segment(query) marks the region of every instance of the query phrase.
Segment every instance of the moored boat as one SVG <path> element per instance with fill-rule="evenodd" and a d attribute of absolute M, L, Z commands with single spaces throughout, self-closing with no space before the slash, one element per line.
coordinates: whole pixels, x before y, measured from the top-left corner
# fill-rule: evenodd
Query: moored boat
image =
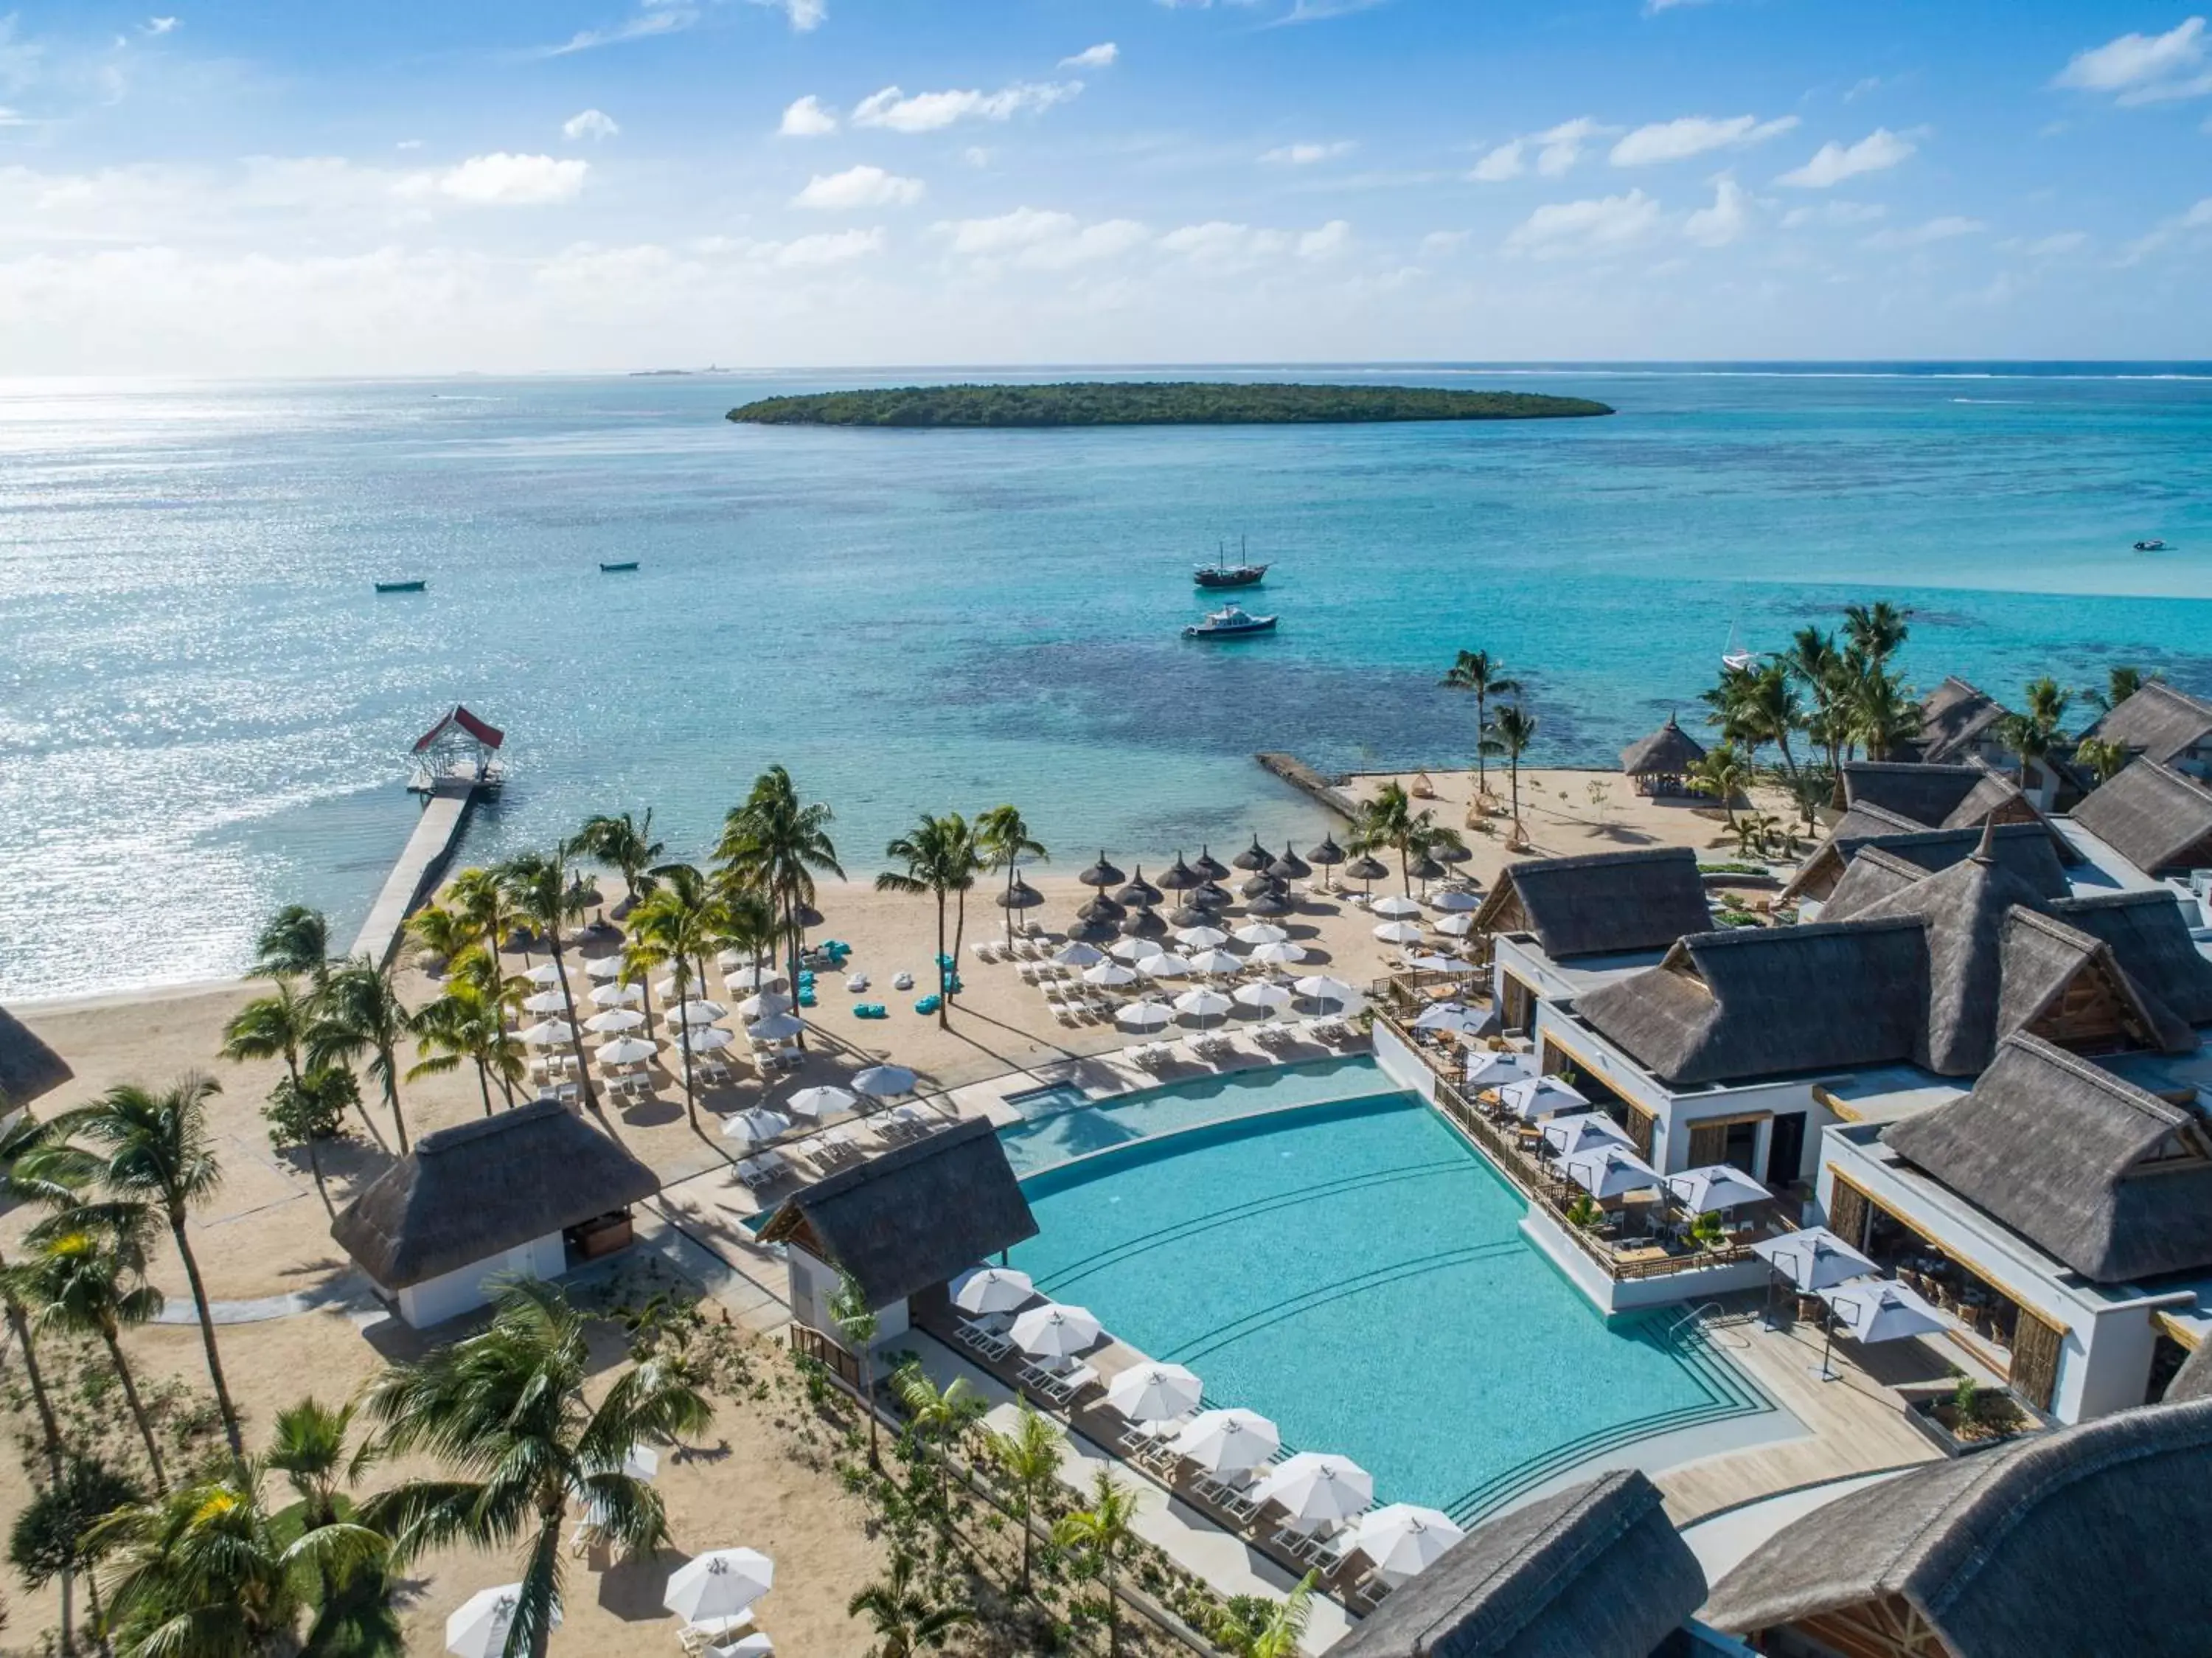
<path fill-rule="evenodd" d="M 1273 631 L 1279 619 L 1275 616 L 1255 617 L 1243 611 L 1240 607 L 1232 604 L 1221 610 L 1209 613 L 1202 622 L 1187 626 L 1182 632 L 1186 638 L 1213 638 L 1239 637 Z"/>
<path fill-rule="evenodd" d="M 1245 558 L 1243 542 L 1240 537 L 1240 557 L 1237 564 L 1231 565 L 1225 561 L 1225 548 L 1218 551 L 1213 564 L 1198 566 L 1194 569 L 1194 582 L 1200 587 L 1212 589 L 1236 588 L 1255 585 L 1263 581 L 1270 567 L 1267 563 L 1253 564 Z"/>
<path fill-rule="evenodd" d="M 616 562 L 600 561 L 599 567 L 602 573 L 634 572 L 639 569 L 639 562 L 635 560 Z"/>
<path fill-rule="evenodd" d="M 374 590 L 380 594 L 422 592 L 427 588 L 427 582 L 424 578 L 413 580 L 379 581 L 374 582 Z"/>
<path fill-rule="evenodd" d="M 2161 539 L 2151 538 L 2136 541 L 2132 545 L 2135 551 L 2146 552 L 2165 551 L 2167 544 Z"/>

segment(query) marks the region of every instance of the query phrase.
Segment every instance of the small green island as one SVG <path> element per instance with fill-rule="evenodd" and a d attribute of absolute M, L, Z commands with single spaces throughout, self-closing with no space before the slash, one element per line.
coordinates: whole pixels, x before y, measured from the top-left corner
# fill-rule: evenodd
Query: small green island
<path fill-rule="evenodd" d="M 757 424 L 924 428 L 1030 428 L 1115 425 L 1329 424 L 1500 420 L 1591 417 L 1613 413 L 1610 405 L 1588 399 L 1526 393 L 1387 387 L 1176 381 L 1173 382 L 1074 382 L 1035 385 L 970 384 L 838 392 L 763 399 L 728 411 L 730 421 Z"/>

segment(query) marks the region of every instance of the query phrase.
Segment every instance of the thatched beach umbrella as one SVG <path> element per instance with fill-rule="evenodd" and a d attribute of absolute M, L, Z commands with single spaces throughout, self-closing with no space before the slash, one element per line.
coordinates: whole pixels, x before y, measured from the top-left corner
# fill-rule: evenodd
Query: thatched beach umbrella
<path fill-rule="evenodd" d="M 1160 902 L 1164 895 L 1158 887 L 1146 881 L 1139 864 L 1133 878 L 1123 886 L 1115 895 L 1118 901 L 1129 905 L 1149 907 Z"/>
<path fill-rule="evenodd" d="M 1297 855 L 1287 844 L 1283 852 L 1268 865 L 1267 873 L 1280 880 L 1291 881 L 1305 879 L 1312 874 L 1312 867 Z"/>
<path fill-rule="evenodd" d="M 1447 864 L 1462 864 L 1474 857 L 1474 850 L 1462 841 L 1452 840 L 1443 842 L 1432 848 L 1430 856 Z"/>
<path fill-rule="evenodd" d="M 1249 899 L 1273 893 L 1280 893 L 1282 884 L 1273 877 L 1265 874 L 1258 874 L 1249 878 L 1239 886 L 1240 894 Z"/>
<path fill-rule="evenodd" d="M 1119 930 L 1125 937 L 1142 939 L 1156 938 L 1168 932 L 1168 923 L 1153 910 L 1141 909 L 1130 915 L 1120 923 Z"/>
<path fill-rule="evenodd" d="M 1187 863 L 1179 850 L 1175 863 L 1158 879 L 1158 886 L 1169 892 L 1186 892 L 1203 885 L 1206 877 Z"/>
<path fill-rule="evenodd" d="M 1079 918 L 1089 925 L 1109 924 L 1119 922 L 1127 914 L 1126 908 L 1103 893 L 1079 908 L 1077 912 Z"/>
<path fill-rule="evenodd" d="M 1211 882 L 1216 882 L 1227 879 L 1231 873 L 1229 869 L 1211 857 L 1209 850 L 1202 847 L 1200 857 L 1192 867 Z"/>
<path fill-rule="evenodd" d="M 1372 884 L 1376 881 L 1387 879 L 1390 872 L 1388 868 L 1370 855 L 1364 855 L 1346 866 L 1345 874 L 1348 878 L 1360 881 L 1371 893 Z"/>
<path fill-rule="evenodd" d="M 1110 863 L 1102 849 L 1097 863 L 1079 874 L 1077 878 L 1082 884 L 1101 890 L 1121 885 L 1126 878 L 1122 872 Z"/>
<path fill-rule="evenodd" d="M 1202 908 L 1215 909 L 1225 907 L 1233 902 L 1233 895 L 1225 888 L 1211 881 L 1206 886 L 1194 890 L 1191 896 L 1194 903 Z"/>
<path fill-rule="evenodd" d="M 1443 879 L 1449 872 L 1445 867 L 1432 856 L 1425 854 L 1413 863 L 1408 871 L 1411 877 L 1424 883 L 1432 881 Z"/>
<path fill-rule="evenodd" d="M 1249 900 L 1245 906 L 1248 914 L 1256 916 L 1276 916 L 1289 913 L 1293 906 L 1286 897 L 1273 893 L 1268 893 Z"/>
<path fill-rule="evenodd" d="M 1306 856 L 1316 866 L 1332 867 L 1346 862 L 1346 854 L 1334 840 L 1333 836 L 1327 836 L 1321 844 L 1311 849 Z"/>
<path fill-rule="evenodd" d="M 823 925 L 826 917 L 811 905 L 801 905 L 798 909 L 795 915 L 796 923 L 802 930 L 810 930 Z"/>
<path fill-rule="evenodd" d="M 996 894 L 995 901 L 1006 913 L 1006 942 L 1010 948 L 1013 942 L 1014 917 L 1017 911 L 1034 908 L 1045 903 L 1044 895 L 1018 875 L 1008 887 Z"/>
<path fill-rule="evenodd" d="M 1231 860 L 1236 868 L 1250 872 L 1264 871 L 1273 861 L 1273 856 L 1261 844 L 1255 833 L 1251 845 Z"/>
<path fill-rule="evenodd" d="M 1179 930 L 1186 930 L 1210 927 L 1214 920 L 1212 912 L 1194 903 L 1188 902 L 1173 911 L 1170 917 L 1170 923 Z"/>

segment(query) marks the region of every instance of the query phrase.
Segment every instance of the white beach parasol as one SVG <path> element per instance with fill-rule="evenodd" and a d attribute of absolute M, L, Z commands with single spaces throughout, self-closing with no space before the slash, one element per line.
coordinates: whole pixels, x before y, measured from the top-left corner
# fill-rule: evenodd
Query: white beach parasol
<path fill-rule="evenodd" d="M 756 1107 L 729 1119 L 724 1125 L 724 1136 L 744 1143 L 757 1144 L 775 1139 L 792 1128 L 792 1121 L 781 1113 L 763 1107 Z"/>
<path fill-rule="evenodd" d="M 1275 1502 L 1285 1509 L 1293 1521 L 1303 1525 L 1346 1520 L 1365 1509 L 1373 1501 L 1373 1477 L 1350 1459 L 1316 1452 L 1301 1452 L 1286 1460 L 1256 1485 L 1252 1496 L 1260 1503 Z"/>
<path fill-rule="evenodd" d="M 855 1095 L 844 1088 L 830 1086 L 815 1086 L 798 1090 L 785 1102 L 787 1109 L 799 1115 L 811 1119 L 852 1109 L 857 1102 Z"/>
<path fill-rule="evenodd" d="M 908 1068 L 894 1065 L 880 1065 L 864 1070 L 851 1078 L 851 1086 L 856 1093 L 873 1098 L 890 1097 L 912 1092 L 916 1080 L 915 1073 Z"/>
<path fill-rule="evenodd" d="M 1824 1227 L 1814 1227 L 1752 1243 L 1752 1250 L 1801 1292 L 1813 1293 L 1875 1272 L 1874 1261 Z"/>
<path fill-rule="evenodd" d="M 1050 1302 L 1018 1314 L 1009 1332 L 1015 1344 L 1035 1357 L 1070 1357 L 1098 1342 L 1103 1332 L 1097 1320 L 1085 1308 Z"/>
<path fill-rule="evenodd" d="M 1143 937 L 1127 937 L 1119 941 L 1110 947 L 1109 954 L 1122 961 L 1133 964 L 1164 953 L 1164 948 L 1154 940 Z"/>
<path fill-rule="evenodd" d="M 1384 1572 L 1399 1578 L 1417 1575 L 1465 1535 L 1465 1532 L 1441 1511 L 1413 1504 L 1394 1503 L 1364 1515 L 1358 1521 L 1352 1546 Z"/>
<path fill-rule="evenodd" d="M 1179 1433 L 1171 1446 L 1176 1454 L 1217 1475 L 1256 1468 L 1267 1463 L 1280 1447 L 1279 1433 L 1273 1422 L 1252 1411 L 1231 1408 L 1203 1411 Z"/>
<path fill-rule="evenodd" d="M 744 1018 L 750 1021 L 791 1010 L 794 1005 L 789 996 L 775 991 L 761 991 L 745 998 L 738 1004 L 738 1014 Z"/>
<path fill-rule="evenodd" d="M 1589 1106 L 1588 1099 L 1556 1076 L 1540 1076 L 1508 1082 L 1498 1089 L 1501 1103 L 1524 1121 L 1533 1121 L 1545 1115 Z"/>
<path fill-rule="evenodd" d="M 567 996 L 560 990 L 555 989 L 536 992 L 524 998 L 520 1005 L 524 1011 L 542 1015 L 563 1013 L 568 1006 Z"/>
<path fill-rule="evenodd" d="M 1147 1000 L 1132 1003 L 1117 1010 L 1115 1015 L 1117 1023 L 1132 1029 L 1150 1030 L 1161 1028 L 1171 1022 L 1175 1015 L 1173 1009 L 1167 1004 L 1155 1001 Z"/>
<path fill-rule="evenodd" d="M 1194 989 L 1176 997 L 1173 1006 L 1179 1015 L 1204 1021 L 1225 1016 L 1236 1005 L 1229 996 L 1211 989 Z"/>
<path fill-rule="evenodd" d="M 643 994 L 641 987 L 634 984 L 611 983 L 596 987 L 590 993 L 590 999 L 594 1004 L 603 1008 L 636 1005 L 643 1000 Z"/>
<path fill-rule="evenodd" d="M 1195 951 L 1212 950 L 1228 942 L 1229 935 L 1218 928 L 1208 925 L 1200 925 L 1182 930 L 1176 935 L 1178 942 L 1187 948 Z"/>
<path fill-rule="evenodd" d="M 1608 1145 L 1633 1147 L 1632 1139 L 1611 1119 L 1599 1111 L 1556 1117 L 1541 1125 L 1541 1137 L 1556 1157 L 1563 1159 L 1582 1155 Z"/>
<path fill-rule="evenodd" d="M 447 1618 L 446 1627 L 446 1649 L 459 1658 L 503 1658 L 522 1586 L 518 1582 L 484 1590 L 472 1596 Z M 557 1628 L 562 1619 L 557 1606 L 552 1612 L 552 1624 Z"/>
<path fill-rule="evenodd" d="M 1615 1144 L 1598 1145 L 1562 1161 L 1566 1176 L 1595 1198 L 1602 1200 L 1660 1186 L 1662 1178 L 1629 1147 Z"/>
<path fill-rule="evenodd" d="M 1099 987 L 1125 986 L 1135 981 L 1139 976 L 1135 970 L 1115 961 L 1102 960 L 1084 972 L 1082 977 L 1085 983 Z"/>
<path fill-rule="evenodd" d="M 1422 1011 L 1413 1022 L 1416 1030 L 1462 1033 L 1476 1031 L 1489 1021 L 1491 1015 L 1458 1002 L 1447 1001 L 1431 1005 Z"/>
<path fill-rule="evenodd" d="M 1432 924 L 1436 931 L 1443 936 L 1462 938 L 1469 936 L 1474 930 L 1474 920 L 1473 915 L 1463 913 L 1447 914 Z"/>
<path fill-rule="evenodd" d="M 1255 947 L 1250 953 L 1249 960 L 1264 966 L 1287 966 L 1298 964 L 1306 960 L 1309 952 L 1306 947 L 1288 940 L 1281 940 Z"/>
<path fill-rule="evenodd" d="M 1195 969 L 1193 961 L 1172 953 L 1163 952 L 1146 958 L 1138 964 L 1142 973 L 1155 978 L 1182 978 L 1190 976 Z"/>
<path fill-rule="evenodd" d="M 619 978 L 623 970 L 623 960 L 620 955 L 611 954 L 586 959 L 585 965 L 587 976 L 595 982 L 606 982 Z"/>
<path fill-rule="evenodd" d="M 1246 960 L 1219 948 L 1210 948 L 1200 951 L 1192 957 L 1189 964 L 1195 972 L 1211 977 L 1229 976 L 1243 971 Z"/>
<path fill-rule="evenodd" d="M 1407 921 L 1388 921 L 1371 929 L 1373 936 L 1382 942 L 1401 945 L 1410 945 L 1420 943 L 1425 936 L 1425 930 L 1419 924 Z"/>
<path fill-rule="evenodd" d="M 573 1044 L 577 1039 L 574 1027 L 563 1020 L 546 1019 L 520 1032 L 520 1039 L 528 1045 L 550 1047 Z"/>
<path fill-rule="evenodd" d="M 673 1030 L 669 1036 L 670 1046 L 680 1051 L 688 1051 L 696 1055 L 720 1051 L 732 1046 L 737 1039 L 733 1033 L 720 1027 L 702 1026 Z"/>
<path fill-rule="evenodd" d="M 1278 984 L 1262 982 L 1241 986 L 1233 994 L 1234 1002 L 1244 1006 L 1272 1009 L 1279 1009 L 1290 1006 L 1294 999 L 1290 991 Z"/>
<path fill-rule="evenodd" d="M 1289 936 L 1283 928 L 1264 922 L 1253 922 L 1236 930 L 1233 936 L 1237 942 L 1251 947 L 1283 942 Z"/>
<path fill-rule="evenodd" d="M 1203 1392 L 1200 1378 L 1182 1365 L 1159 1363 L 1136 1365 L 1115 1376 L 1107 1388 L 1106 1403 L 1126 1420 L 1134 1423 L 1164 1422 L 1179 1417 L 1196 1408 Z"/>
<path fill-rule="evenodd" d="M 1766 1200 L 1773 1195 L 1759 1183 L 1730 1165 L 1719 1164 L 1690 1169 L 1666 1177 L 1667 1188 L 1692 1212 L 1702 1213 L 1727 1210 L 1746 1204 Z"/>
<path fill-rule="evenodd" d="M 1052 959 L 1056 964 L 1080 968 L 1093 966 L 1106 959 L 1104 953 L 1097 947 L 1083 941 L 1072 941 L 1053 954 Z"/>
<path fill-rule="evenodd" d="M 1863 1345 L 1943 1332 L 1948 1327 L 1936 1309 L 1907 1286 L 1893 1281 L 1869 1279 L 1832 1287 L 1816 1292 L 1832 1314 L 1825 1331 L 1822 1359 L 1817 1375 L 1823 1381 L 1835 1379 L 1829 1362 L 1837 1327 Z"/>
<path fill-rule="evenodd" d="M 522 977 L 533 984 L 542 987 L 557 986 L 562 980 L 562 972 L 559 964 L 550 960 L 526 971 Z"/>
<path fill-rule="evenodd" d="M 691 1625 L 710 1626 L 736 1619 L 773 1587 L 775 1565 L 768 1557 L 747 1547 L 711 1551 L 692 1558 L 669 1576 L 663 1606 Z"/>
<path fill-rule="evenodd" d="M 1297 978 L 1291 987 L 1299 998 L 1321 1003 L 1346 1003 L 1357 998 L 1358 992 L 1352 986 L 1334 978 L 1323 975 L 1313 975 Z"/>
<path fill-rule="evenodd" d="M 1531 1056 L 1511 1052 L 1471 1053 L 1466 1067 L 1465 1082 L 1471 1088 L 1482 1091 L 1526 1080 L 1534 1076 L 1534 1061 Z"/>
<path fill-rule="evenodd" d="M 1430 895 L 1428 901 L 1430 906 L 1445 914 L 1468 913 L 1479 910 L 1483 901 L 1480 895 L 1448 887 Z"/>
<path fill-rule="evenodd" d="M 778 1013 L 753 1022 L 747 1027 L 747 1034 L 756 1039 L 766 1042 L 777 1042 L 799 1035 L 805 1028 L 804 1021 L 793 1013 Z"/>
<path fill-rule="evenodd" d="M 678 1026 L 708 1025 L 726 1015 L 728 1009 L 723 1003 L 709 999 L 693 999 L 678 1003 L 664 1010 L 669 1021 Z"/>
<path fill-rule="evenodd" d="M 644 1022 L 644 1014 L 630 1009 L 615 1009 L 595 1014 L 584 1021 L 584 1028 L 598 1034 L 618 1034 L 641 1027 Z"/>
<path fill-rule="evenodd" d="M 1375 900 L 1370 907 L 1371 913 L 1388 918 L 1397 918 L 1419 915 L 1422 907 L 1419 900 L 1405 895 L 1393 894 Z"/>
<path fill-rule="evenodd" d="M 1036 1293 L 1032 1281 L 1027 1274 L 1008 1267 L 988 1266 L 972 1269 L 955 1278 L 951 1286 L 951 1297 L 954 1306 L 963 1312 L 977 1315 L 1011 1313 L 1025 1304 Z"/>
<path fill-rule="evenodd" d="M 659 1051 L 653 1042 L 639 1037 L 618 1037 L 603 1045 L 596 1051 L 602 1066 L 616 1066 L 638 1064 L 651 1058 Z"/>

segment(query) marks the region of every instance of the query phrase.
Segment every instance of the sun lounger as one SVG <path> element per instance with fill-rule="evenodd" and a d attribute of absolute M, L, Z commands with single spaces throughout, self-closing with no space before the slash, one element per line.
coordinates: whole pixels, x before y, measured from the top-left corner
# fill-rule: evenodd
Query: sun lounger
<path fill-rule="evenodd" d="M 1005 1336 L 978 1322 L 963 1321 L 956 1334 L 963 1344 L 994 1360 L 1003 1360 L 1012 1351 L 1012 1344 Z"/>
<path fill-rule="evenodd" d="M 773 1643 L 765 1632 L 755 1631 L 726 1644 L 709 1648 L 704 1658 L 770 1658 L 774 1651 Z"/>
<path fill-rule="evenodd" d="M 1078 1364 L 1070 1369 L 1048 1377 L 1036 1384 L 1038 1390 L 1054 1404 L 1066 1405 L 1085 1388 L 1098 1381 L 1097 1372 L 1088 1364 Z"/>

